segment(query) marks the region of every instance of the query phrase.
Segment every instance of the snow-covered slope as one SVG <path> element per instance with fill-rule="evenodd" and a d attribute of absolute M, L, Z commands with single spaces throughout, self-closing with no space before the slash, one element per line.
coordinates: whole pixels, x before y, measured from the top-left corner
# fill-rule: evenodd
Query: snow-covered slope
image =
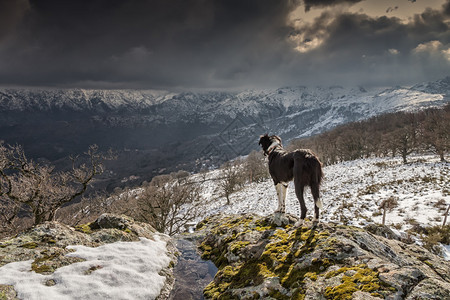
<path fill-rule="evenodd" d="M 382 210 L 379 206 L 383 200 L 393 197 L 397 200 L 398 204 L 392 211 L 388 211 L 386 215 L 386 224 L 395 230 L 404 231 L 416 224 L 427 226 L 442 225 L 445 211 L 450 203 L 450 162 L 440 162 L 438 156 L 426 155 L 413 157 L 410 164 L 403 164 L 401 158 L 380 158 L 364 159 L 339 163 L 324 167 L 325 178 L 321 189 L 321 197 L 325 207 L 321 212 L 321 221 L 361 226 L 373 223 L 382 223 Z M 219 213 L 233 214 L 254 213 L 265 216 L 273 213 L 277 207 L 277 195 L 271 179 L 258 183 L 249 184 L 230 196 L 229 206 L 219 186 L 221 176 L 221 170 L 214 170 L 207 175 L 203 185 L 205 203 L 204 212 L 198 221 L 208 215 Z M 287 212 L 300 217 L 300 209 L 292 181 L 289 185 L 286 202 L 287 206 Z M 309 189 L 305 189 L 305 199 L 308 210 L 307 218 L 311 219 L 314 211 L 313 201 Z M 450 260 L 450 244 L 445 252 L 446 259 Z M 206 175 L 195 175 L 200 182 Z"/>
<path fill-rule="evenodd" d="M 444 210 L 450 203 L 450 162 L 439 162 L 439 157 L 428 155 L 426 156 L 415 156 L 410 164 L 403 164 L 401 158 L 380 158 L 364 159 L 340 163 L 324 167 L 324 180 L 321 190 L 321 197 L 324 204 L 324 209 L 321 213 L 321 220 L 328 222 L 340 222 L 360 226 L 375 222 L 381 224 L 382 216 L 379 206 L 382 201 L 392 196 L 398 200 L 398 206 L 386 215 L 386 224 L 395 225 L 399 228 L 408 229 L 415 222 L 425 225 L 433 225 L 442 224 Z M 234 193 L 230 196 L 231 205 L 226 205 L 226 199 L 221 194 L 217 178 L 221 178 L 221 170 L 213 170 L 208 175 L 208 180 L 203 184 L 205 201 L 209 202 L 205 214 L 209 215 L 221 212 L 230 213 L 246 213 L 251 212 L 263 215 L 271 214 L 275 211 L 277 204 L 276 192 L 271 179 L 260 183 L 254 183 L 247 185 L 241 190 Z M 300 208 L 291 182 L 288 189 L 287 200 L 287 212 L 299 216 Z M 313 201 L 308 189 L 305 193 L 308 216 L 312 218 L 313 208 Z M 205 175 L 194 175 L 200 177 Z"/>

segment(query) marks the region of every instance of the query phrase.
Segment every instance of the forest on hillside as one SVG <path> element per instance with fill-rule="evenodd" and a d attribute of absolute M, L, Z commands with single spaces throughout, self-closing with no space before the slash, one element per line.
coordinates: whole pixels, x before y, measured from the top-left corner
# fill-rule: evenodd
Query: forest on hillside
<path fill-rule="evenodd" d="M 288 149 L 306 148 L 313 149 L 324 164 L 332 164 L 343 161 L 372 157 L 401 156 L 406 164 L 408 157 L 411 153 L 432 152 L 440 156 L 441 161 L 445 161 L 445 157 L 448 153 L 450 148 L 450 103 L 442 108 L 431 108 L 417 112 L 397 112 L 376 116 L 369 119 L 339 126 L 331 130 L 315 136 L 294 140 L 289 144 Z"/>

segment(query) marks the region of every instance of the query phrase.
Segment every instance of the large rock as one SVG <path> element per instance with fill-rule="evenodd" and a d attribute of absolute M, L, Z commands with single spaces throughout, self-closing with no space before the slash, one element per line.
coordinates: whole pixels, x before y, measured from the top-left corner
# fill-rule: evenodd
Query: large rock
<path fill-rule="evenodd" d="M 120 241 L 125 242 L 139 241 L 139 238 L 142 237 L 153 240 L 156 230 L 148 224 L 135 221 L 127 216 L 118 216 L 110 214 L 103 214 L 96 221 L 73 228 L 57 222 L 47 222 L 31 229 L 12 238 L 0 240 L 0 267 L 8 263 L 18 261 L 33 260 L 32 266 L 32 270 L 38 273 L 45 274 L 52 274 L 57 268 L 81 261 L 81 258 L 66 256 L 66 254 L 73 251 L 65 247 L 72 245 L 82 245 L 90 247 L 97 247 L 108 243 L 112 243 Z M 167 299 L 174 281 L 173 272 L 172 268 L 176 261 L 176 255 L 177 251 L 171 240 L 167 239 L 168 254 L 174 263 L 168 267 L 163 269 L 160 274 L 166 276 L 166 283 L 158 299 Z M 16 299 L 16 294 L 11 286 L 0 285 L 0 299 Z M 52 285 L 51 281 L 47 285 Z"/>
<path fill-rule="evenodd" d="M 205 259 L 211 259 L 219 269 L 214 279 L 204 290 L 205 297 L 212 299 L 391 299 L 450 299 L 450 263 L 417 245 L 403 243 L 395 239 L 389 239 L 360 228 L 331 224 L 308 225 L 298 228 L 294 227 L 295 218 L 289 217 L 280 221 L 278 216 L 262 217 L 248 214 L 246 215 L 217 215 L 206 219 L 197 226 L 197 235 L 204 236 L 199 247 Z"/>

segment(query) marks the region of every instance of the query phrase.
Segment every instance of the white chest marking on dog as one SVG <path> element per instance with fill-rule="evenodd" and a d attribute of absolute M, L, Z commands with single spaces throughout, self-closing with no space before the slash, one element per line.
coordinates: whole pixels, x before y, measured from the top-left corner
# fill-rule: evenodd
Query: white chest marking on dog
<path fill-rule="evenodd" d="M 276 147 L 280 145 L 281 144 L 277 141 L 276 141 L 272 143 L 267 150 L 267 153 L 270 154 Z"/>

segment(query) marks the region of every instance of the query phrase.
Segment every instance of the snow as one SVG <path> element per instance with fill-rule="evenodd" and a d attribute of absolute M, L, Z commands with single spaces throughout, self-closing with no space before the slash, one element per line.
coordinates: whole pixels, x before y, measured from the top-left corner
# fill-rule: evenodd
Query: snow
<path fill-rule="evenodd" d="M 450 261 L 450 245 L 447 245 L 443 246 L 443 255 L 445 260 Z"/>
<path fill-rule="evenodd" d="M 13 285 L 20 299 L 154 299 L 159 295 L 165 281 L 165 277 L 158 274 L 163 268 L 169 265 L 170 259 L 167 253 L 166 244 L 167 236 L 162 234 L 155 234 L 153 241 L 142 237 L 139 242 L 118 242 L 104 245 L 94 248 L 82 246 L 68 246 L 76 251 L 67 255 L 83 258 L 85 261 L 58 268 L 53 274 L 47 275 L 38 274 L 31 270 L 32 260 L 9 263 L 0 268 L 0 284 Z M 48 286 L 44 284 L 50 280 L 57 283 L 53 286 Z M 88 274 L 91 267 L 92 273 Z"/>
<path fill-rule="evenodd" d="M 324 167 L 325 178 L 321 188 L 321 197 L 325 207 L 321 212 L 321 220 L 327 222 L 340 223 L 357 226 L 364 226 L 371 223 L 382 223 L 382 211 L 379 207 L 382 201 L 392 196 L 397 200 L 398 206 L 386 214 L 386 224 L 401 231 L 411 228 L 414 223 L 418 223 L 424 226 L 442 225 L 445 209 L 450 203 L 450 162 L 440 162 L 438 156 L 428 155 L 409 157 L 411 163 L 403 164 L 401 158 L 373 158 L 344 162 Z M 203 184 L 205 202 L 207 203 L 201 216 L 198 221 L 206 216 L 218 213 L 235 214 L 240 214 L 249 212 L 261 215 L 268 215 L 273 213 L 277 207 L 277 199 L 276 192 L 271 179 L 258 183 L 253 183 L 234 193 L 230 197 L 230 205 L 226 205 L 226 199 L 221 194 L 217 179 L 221 177 L 221 173 L 216 170 L 206 175 L 207 179 Z M 286 203 L 286 212 L 300 216 L 300 208 L 295 193 L 292 181 L 288 188 Z M 307 188 L 305 192 L 305 199 L 308 210 L 307 218 L 311 218 L 314 208 L 311 194 Z M 446 259 L 450 259 L 449 251 Z"/>
<path fill-rule="evenodd" d="M 378 207 L 382 200 L 392 196 L 397 199 L 399 205 L 387 214 L 386 222 L 399 236 L 415 222 L 427 226 L 442 224 L 445 207 L 450 204 L 450 162 L 440 162 L 437 156 L 429 155 L 409 157 L 411 163 L 403 164 L 401 158 L 373 158 L 350 161 L 324 167 L 325 176 L 321 192 L 324 207 L 321 217 L 321 221 L 361 226 L 371 223 L 381 223 L 382 216 Z M 67 255 L 84 258 L 86 261 L 59 268 L 52 275 L 42 275 L 31 271 L 31 260 L 7 264 L 0 268 L 0 284 L 13 285 L 21 299 L 154 299 L 160 292 L 166 278 L 158 273 L 170 263 L 166 247 L 166 235 L 156 233 L 154 241 L 143 238 L 138 242 L 119 242 L 94 248 L 82 246 L 69 246 L 76 251 Z M 202 174 L 194 174 L 192 179 L 202 183 L 205 206 L 197 221 L 215 213 L 226 213 L 230 214 L 253 213 L 264 215 L 272 214 L 277 207 L 276 192 L 270 179 L 263 182 L 249 184 L 230 196 L 231 205 L 227 205 L 225 197 L 221 196 L 219 181 L 222 176 L 221 170 L 215 170 Z M 287 196 L 287 212 L 298 216 L 300 211 L 292 183 L 290 183 Z M 313 203 L 311 195 L 307 189 L 305 198 L 310 218 L 313 210 Z M 450 260 L 450 245 L 443 245 L 444 259 Z M 54 280 L 55 286 L 45 285 L 50 280 Z M 138 195 L 141 191 L 137 189 L 133 195 Z M 89 274 L 85 273 L 91 268 L 95 269 Z"/>

